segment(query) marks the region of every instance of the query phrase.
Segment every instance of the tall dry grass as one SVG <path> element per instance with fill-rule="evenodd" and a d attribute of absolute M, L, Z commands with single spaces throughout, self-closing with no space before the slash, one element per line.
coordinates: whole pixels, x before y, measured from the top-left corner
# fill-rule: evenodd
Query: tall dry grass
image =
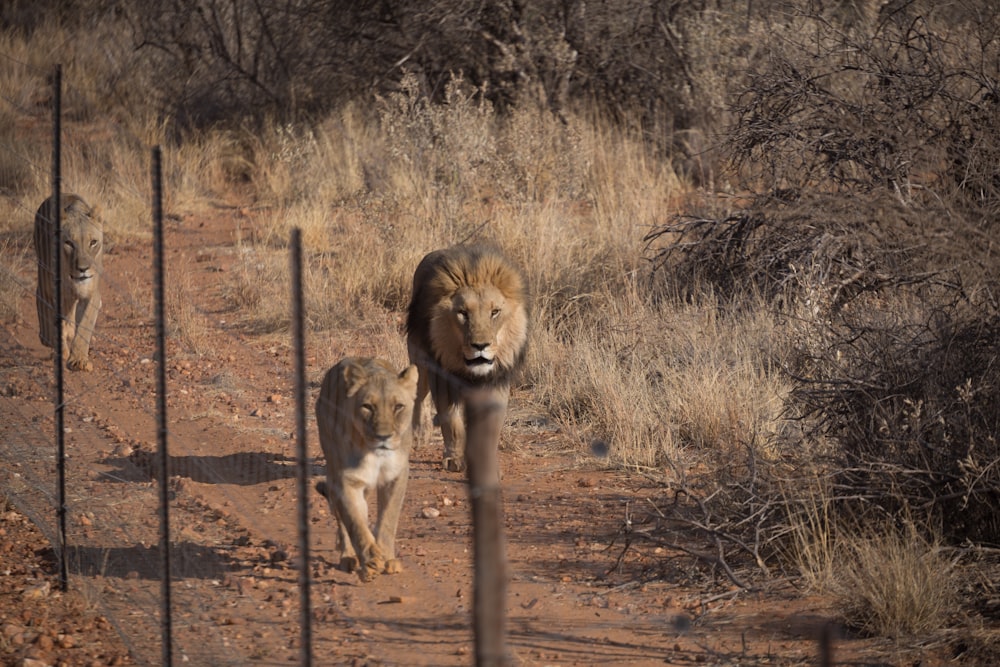
<path fill-rule="evenodd" d="M 843 501 L 833 479 L 816 476 L 807 482 L 789 484 L 784 504 L 788 512 L 791 550 L 790 560 L 795 563 L 805 584 L 813 591 L 831 596 L 845 624 L 871 636 L 887 636 L 901 640 L 916 636 L 929 637 L 943 630 L 958 612 L 958 562 L 933 536 L 936 530 L 920 528 L 906 516 L 886 517 L 847 518 L 837 505 Z"/>
<path fill-rule="evenodd" d="M 783 430 L 782 408 L 790 387 L 773 364 L 780 338 L 767 312 L 727 316 L 714 304 L 679 306 L 650 303 L 633 284 L 625 293 L 606 292 L 595 296 L 572 328 L 561 333 L 543 324 L 533 340 L 536 357 L 543 359 L 534 370 L 535 389 L 541 401 L 580 442 L 606 445 L 612 465 L 672 472 L 685 469 L 712 457 L 729 457 L 751 443 L 763 458 L 775 456 L 774 443 Z"/>

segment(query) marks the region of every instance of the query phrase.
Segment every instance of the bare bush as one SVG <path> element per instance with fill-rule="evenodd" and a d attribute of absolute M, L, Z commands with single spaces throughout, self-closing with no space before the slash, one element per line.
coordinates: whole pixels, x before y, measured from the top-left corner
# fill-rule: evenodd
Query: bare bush
<path fill-rule="evenodd" d="M 677 216 L 646 235 L 656 291 L 692 298 L 711 293 L 738 307 L 752 307 L 759 296 L 788 317 L 786 330 L 798 352 L 782 360 L 797 387 L 789 396 L 786 415 L 801 424 L 809 464 L 831 478 L 830 511 L 873 520 L 905 514 L 951 541 L 996 542 L 1000 533 L 994 510 L 1000 500 L 1000 420 L 992 408 L 1000 399 L 995 369 L 1000 362 L 1000 311 L 996 294 L 1000 280 L 991 245 L 998 204 L 996 148 L 1000 129 L 996 108 L 1000 86 L 1000 11 L 990 3 L 967 1 L 948 13 L 921 3 L 892 3 L 845 18 L 810 10 L 768 17 L 775 30 L 735 107 L 736 118 L 727 147 L 749 193 L 733 209 L 710 208 L 703 214 Z M 776 471 L 760 467 L 752 498 L 768 506 Z"/>
<path fill-rule="evenodd" d="M 517 0 L 361 3 L 302 0 L 286 3 L 207 0 L 171 0 L 153 7 L 140 3 L 126 3 L 141 49 L 159 74 L 153 79 L 166 113 L 183 127 L 271 115 L 282 119 L 316 115 L 372 93 L 385 96 L 396 90 L 405 70 L 414 74 L 434 103 L 445 101 L 447 83 L 457 76 L 463 78 L 501 113 L 531 106 L 548 109 L 565 120 L 565 110 L 598 106 L 619 121 L 638 119 L 648 138 L 662 147 L 681 146 L 674 130 L 707 129 L 725 114 L 724 92 L 731 60 L 752 49 L 754 40 L 745 33 L 742 3 L 694 3 L 630 0 L 626 3 L 586 3 L 579 0 L 526 3 Z"/>
<path fill-rule="evenodd" d="M 957 190 L 978 218 L 997 212 L 1000 177 L 998 154 L 1000 87 L 1000 10 L 992 2 L 966 0 L 946 9 L 921 6 L 917 3 L 886 3 L 879 18 L 849 31 L 818 13 L 793 13 L 769 44 L 768 55 L 750 74 L 748 86 L 735 104 L 736 123 L 728 140 L 735 163 L 764 188 L 820 188 L 856 192 L 887 189 L 912 202 L 954 201 L 950 194 Z"/>
<path fill-rule="evenodd" d="M 833 438 L 839 445 L 834 457 L 840 503 L 856 515 L 876 509 L 891 513 L 903 511 L 927 524 L 939 526 L 942 534 L 950 539 L 994 542 L 1000 538 L 1000 524 L 994 511 L 1000 499 L 1000 417 L 994 409 L 1000 399 L 1000 385 L 996 378 L 1000 340 L 1000 319 L 996 314 L 987 317 L 952 290 L 950 304 L 946 294 L 922 294 L 908 289 L 910 297 L 895 296 L 893 306 L 878 308 L 872 301 L 846 312 L 825 330 L 825 344 L 816 348 L 793 396 L 802 416 L 814 419 L 816 431 Z"/>
<path fill-rule="evenodd" d="M 942 281 L 942 273 L 957 272 L 965 265 L 978 282 L 985 277 L 981 264 L 971 264 L 961 225 L 941 211 L 909 209 L 885 191 L 848 196 L 814 192 L 784 191 L 756 196 L 747 207 L 720 216 L 684 214 L 654 229 L 645 237 L 655 280 L 668 294 L 689 292 L 697 286 L 734 301 L 755 294 L 779 305 L 807 304 L 810 316 L 827 318 L 860 294 L 874 292 L 893 285 Z"/>

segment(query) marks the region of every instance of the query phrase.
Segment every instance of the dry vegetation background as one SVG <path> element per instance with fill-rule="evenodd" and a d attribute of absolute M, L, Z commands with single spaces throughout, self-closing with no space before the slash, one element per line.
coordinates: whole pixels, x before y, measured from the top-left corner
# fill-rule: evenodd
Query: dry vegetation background
<path fill-rule="evenodd" d="M 65 139 L 66 184 L 103 207 L 110 244 L 148 239 L 148 146 L 163 145 L 168 211 L 183 217 L 229 202 L 248 209 L 251 232 L 240 242 L 241 267 L 223 279 L 246 333 L 263 337 L 288 330 L 286 241 L 293 226 L 304 230 L 308 322 L 313 333 L 364 327 L 388 357 L 402 351 L 386 314 L 404 309 L 412 267 L 431 248 L 467 240 L 494 240 L 527 269 L 534 299 L 530 361 L 517 394 L 555 418 L 584 457 L 601 454 L 605 464 L 660 480 L 671 516 L 636 517 L 645 526 L 632 539 L 673 541 L 658 522 L 677 518 L 713 541 L 738 584 L 775 576 L 793 576 L 839 600 L 845 622 L 875 634 L 904 638 L 964 626 L 971 637 L 986 637 L 1000 614 L 989 574 L 1000 550 L 1000 261 L 1000 6 L 988 0 L 856 2 L 463 1 L 405 2 L 171 0 L 163 2 L 22 0 L 0 9 L 0 230 L 6 239 L 29 234 L 30 213 L 48 190 L 47 75 L 56 62 L 64 65 L 66 119 L 78 128 Z M 174 338 L 192 356 L 208 346 L 196 313 L 186 311 L 182 279 L 169 308 Z M 0 319 L 16 318 L 19 282 L 0 271 Z"/>

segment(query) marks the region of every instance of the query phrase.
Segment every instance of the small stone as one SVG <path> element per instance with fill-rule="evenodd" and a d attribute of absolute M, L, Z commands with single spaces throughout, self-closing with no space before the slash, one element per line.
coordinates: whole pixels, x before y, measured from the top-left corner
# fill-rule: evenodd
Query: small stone
<path fill-rule="evenodd" d="M 28 600 L 37 600 L 47 597 L 50 591 L 50 583 L 47 581 L 26 588 L 22 594 L 23 599 Z"/>
<path fill-rule="evenodd" d="M 430 519 L 439 517 L 441 513 L 437 508 L 428 506 L 421 509 L 421 515 L 425 518 Z"/>

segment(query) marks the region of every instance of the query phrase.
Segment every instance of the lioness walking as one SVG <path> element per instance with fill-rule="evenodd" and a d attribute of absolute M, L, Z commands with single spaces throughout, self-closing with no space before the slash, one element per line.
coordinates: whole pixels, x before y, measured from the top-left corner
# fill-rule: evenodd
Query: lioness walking
<path fill-rule="evenodd" d="M 395 555 L 395 536 L 408 481 L 410 452 L 412 448 L 411 414 L 417 387 L 417 370 L 413 365 L 397 373 L 388 362 L 376 359 L 347 357 L 327 371 L 315 406 L 320 442 L 326 460 L 327 478 L 315 486 L 328 500 L 332 514 L 339 524 L 337 547 L 341 554 L 341 566 L 348 571 L 356 571 L 362 581 L 369 581 L 382 572 L 395 573 L 402 569 Z M 367 495 L 372 490 L 377 490 L 378 516 L 374 533 L 369 529 Z"/>
<path fill-rule="evenodd" d="M 43 202 L 36 213 L 34 227 L 34 245 L 38 267 L 36 301 L 40 342 L 53 350 L 61 339 L 62 354 L 68 369 L 90 371 L 94 368 L 89 358 L 90 343 L 102 303 L 100 289 L 103 249 L 103 224 L 96 211 L 77 195 L 66 193 L 60 196 L 62 240 L 55 239 L 55 220 L 56 214 L 54 198 L 50 197 Z M 56 326 L 55 268 L 53 250 L 54 242 L 61 253 L 61 306 L 63 319 L 60 332 Z"/>

